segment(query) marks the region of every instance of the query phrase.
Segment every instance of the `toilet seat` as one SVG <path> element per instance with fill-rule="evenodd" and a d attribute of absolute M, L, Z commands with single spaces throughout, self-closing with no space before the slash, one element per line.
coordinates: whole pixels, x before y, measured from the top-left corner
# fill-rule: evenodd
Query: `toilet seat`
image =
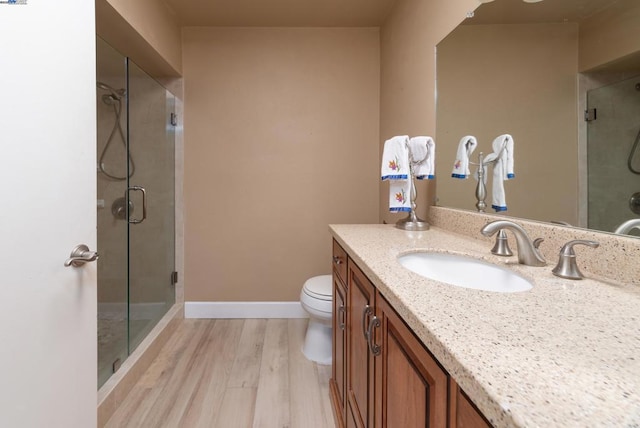
<path fill-rule="evenodd" d="M 332 275 L 321 275 L 308 279 L 304 284 L 303 288 L 303 292 L 310 297 L 321 300 L 327 301 L 331 301 L 333 298 Z"/>

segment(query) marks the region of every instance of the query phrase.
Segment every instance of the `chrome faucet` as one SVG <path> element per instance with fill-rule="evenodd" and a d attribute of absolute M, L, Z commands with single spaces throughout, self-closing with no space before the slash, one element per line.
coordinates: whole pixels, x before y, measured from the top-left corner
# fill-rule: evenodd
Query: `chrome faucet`
<path fill-rule="evenodd" d="M 486 224 L 481 230 L 482 235 L 489 237 L 493 235 L 502 229 L 507 229 L 512 231 L 515 237 L 517 245 L 517 253 L 519 263 L 531 266 L 545 266 L 546 262 L 538 250 L 538 246 L 543 241 L 542 237 L 532 241 L 523 228 L 517 224 L 507 220 L 499 220 Z"/>
<path fill-rule="evenodd" d="M 634 218 L 636 219 L 631 219 L 627 221 L 626 221 L 616 228 L 614 232 L 616 234 L 629 234 L 629 233 L 632 229 L 636 228 L 640 229 L 640 218 Z"/>

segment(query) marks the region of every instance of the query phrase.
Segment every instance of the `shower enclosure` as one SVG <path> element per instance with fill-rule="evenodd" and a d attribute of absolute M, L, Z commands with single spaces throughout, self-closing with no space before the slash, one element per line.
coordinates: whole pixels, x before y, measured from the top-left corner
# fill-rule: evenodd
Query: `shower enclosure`
<path fill-rule="evenodd" d="M 145 337 L 175 302 L 175 284 L 174 189 L 174 97 L 134 63 L 98 38 L 97 43 L 97 187 L 98 251 L 100 255 L 98 269 L 98 386 L 102 386 Z"/>
<path fill-rule="evenodd" d="M 589 118 L 587 130 L 588 186 L 588 228 L 612 232 L 624 221 L 640 216 L 640 75 L 592 90 L 587 92 L 587 102 Z M 630 234 L 639 234 L 637 229 Z"/>

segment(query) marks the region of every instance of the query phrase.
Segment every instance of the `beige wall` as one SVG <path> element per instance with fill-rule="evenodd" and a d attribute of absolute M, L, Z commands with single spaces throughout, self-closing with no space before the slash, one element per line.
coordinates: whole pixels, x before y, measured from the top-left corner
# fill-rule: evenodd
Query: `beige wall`
<path fill-rule="evenodd" d="M 460 138 L 469 134 L 478 137 L 478 147 L 473 155 L 474 161 L 479 152 L 491 153 L 491 143 L 496 136 L 506 133 L 513 135 L 515 144 L 515 179 L 504 184 L 507 197 L 508 215 L 546 221 L 556 220 L 578 225 L 577 156 L 577 54 L 578 32 L 577 24 L 526 24 L 522 25 L 462 25 L 438 45 L 438 101 L 437 134 L 439 146 L 437 169 L 440 178 L 437 189 L 438 205 L 475 210 L 475 193 L 476 181 L 453 179 L 450 175 Z M 491 192 L 485 201 L 491 206 Z M 491 176 L 487 183 L 490 190 L 492 181 Z"/>
<path fill-rule="evenodd" d="M 380 143 L 378 159 L 381 155 L 382 145 L 385 140 L 395 135 L 435 135 L 435 45 L 462 21 L 467 12 L 474 10 L 479 4 L 477 0 L 398 0 L 392 12 L 381 28 L 380 50 L 381 54 L 380 119 Z M 388 212 L 388 183 L 380 183 L 379 213 L 381 221 L 394 222 L 405 216 Z M 423 217 L 434 196 L 434 183 L 418 183 L 418 213 Z M 441 150 L 436 139 L 437 154 Z"/>
<path fill-rule="evenodd" d="M 330 273 L 330 238 L 327 225 L 331 223 L 373 223 L 378 218 L 379 64 L 379 29 L 215 28 L 185 28 L 183 34 L 185 101 L 185 217 L 186 301 L 296 301 L 304 280 L 314 275 Z"/>
<path fill-rule="evenodd" d="M 580 31 L 579 71 L 587 71 L 603 65 L 615 60 L 632 55 L 637 58 L 640 53 L 640 2 L 636 0 L 620 0 L 610 8 L 581 22 Z M 636 61 L 637 65 L 640 61 Z"/>
<path fill-rule="evenodd" d="M 181 75 L 182 69 L 182 60 L 181 31 L 174 16 L 162 0 L 96 0 L 96 33 L 124 55 L 130 57 L 148 73 L 157 78 L 164 77 L 176 77 Z"/>

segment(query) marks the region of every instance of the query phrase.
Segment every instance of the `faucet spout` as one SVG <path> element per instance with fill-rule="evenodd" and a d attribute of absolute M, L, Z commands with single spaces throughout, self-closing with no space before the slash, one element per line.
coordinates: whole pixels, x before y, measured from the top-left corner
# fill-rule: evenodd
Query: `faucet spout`
<path fill-rule="evenodd" d="M 629 233 L 632 229 L 636 228 L 640 229 L 640 218 L 634 218 L 636 219 L 631 219 L 626 221 L 619 226 L 618 226 L 614 232 L 616 234 L 629 234 Z"/>
<path fill-rule="evenodd" d="M 508 229 L 514 234 L 517 245 L 517 254 L 519 263 L 531 266 L 545 266 L 546 262 L 540 253 L 537 248 L 541 240 L 539 239 L 532 241 L 523 228 L 517 224 L 507 220 L 499 220 L 487 224 L 481 229 L 481 233 L 485 236 L 492 236 L 500 230 L 503 229 Z"/>

